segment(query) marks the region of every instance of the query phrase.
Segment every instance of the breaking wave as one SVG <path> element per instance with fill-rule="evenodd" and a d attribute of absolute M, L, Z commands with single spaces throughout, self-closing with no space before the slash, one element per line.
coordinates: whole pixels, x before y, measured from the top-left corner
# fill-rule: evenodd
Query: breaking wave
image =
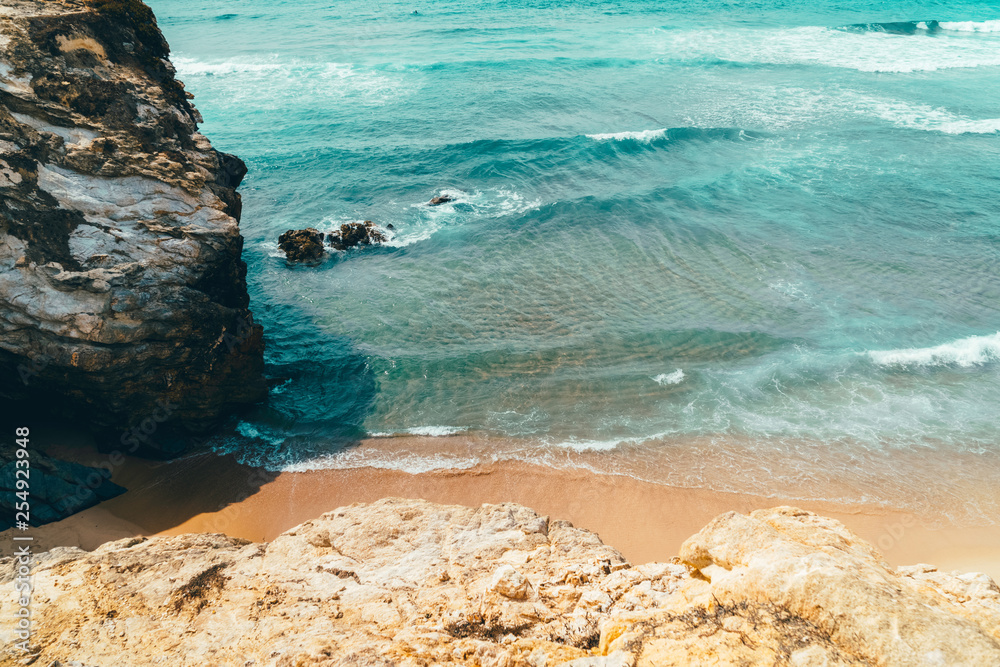
<path fill-rule="evenodd" d="M 953 365 L 961 367 L 970 367 L 1000 361 L 1000 332 L 989 336 L 973 336 L 932 347 L 868 352 L 870 358 L 879 366 L 934 366 Z"/>
<path fill-rule="evenodd" d="M 685 375 L 682 369 L 678 369 L 671 373 L 658 375 L 652 378 L 654 381 L 661 385 L 671 385 L 678 384 L 684 380 Z"/>

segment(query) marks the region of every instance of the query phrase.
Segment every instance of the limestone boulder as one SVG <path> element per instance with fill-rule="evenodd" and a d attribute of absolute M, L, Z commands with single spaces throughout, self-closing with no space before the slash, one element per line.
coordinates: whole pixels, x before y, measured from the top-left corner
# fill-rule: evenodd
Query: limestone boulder
<path fill-rule="evenodd" d="M 791 507 L 719 517 L 684 545 L 680 559 L 634 566 L 592 533 L 513 504 L 460 507 L 415 500 L 389 499 L 344 507 L 296 527 L 264 545 L 218 535 L 136 538 L 109 543 L 91 553 L 61 548 L 42 555 L 34 570 L 32 661 L 36 664 L 137 665 L 189 665 L 364 666 L 625 667 L 677 665 L 1000 665 L 1000 592 L 986 575 L 943 574 L 926 565 L 893 570 L 875 550 L 836 522 Z M 0 560 L 0 664 L 17 664 L 13 620 L 17 561 Z"/>

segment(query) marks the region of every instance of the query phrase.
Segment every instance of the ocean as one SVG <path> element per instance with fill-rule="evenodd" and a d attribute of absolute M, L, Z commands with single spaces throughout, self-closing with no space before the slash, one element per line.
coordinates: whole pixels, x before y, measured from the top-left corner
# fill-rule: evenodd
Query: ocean
<path fill-rule="evenodd" d="M 203 131 L 217 147 L 247 161 L 242 225 L 252 309 L 266 331 L 270 400 L 234 422 L 211 446 L 276 471 L 371 465 L 417 471 L 511 459 L 580 467 L 667 484 L 938 511 L 956 523 L 994 522 L 1000 514 L 1000 422 L 1000 9 L 978 2 L 713 0 L 509 1 L 151 0 L 179 74 L 204 117 Z M 386 245 L 331 254 L 320 266 L 290 266 L 276 245 L 279 233 L 308 226 L 327 231 L 361 219 L 395 227 Z M 442 206 L 426 206 L 439 193 L 455 200 Z M 463 438 L 398 438 L 460 434 Z"/>

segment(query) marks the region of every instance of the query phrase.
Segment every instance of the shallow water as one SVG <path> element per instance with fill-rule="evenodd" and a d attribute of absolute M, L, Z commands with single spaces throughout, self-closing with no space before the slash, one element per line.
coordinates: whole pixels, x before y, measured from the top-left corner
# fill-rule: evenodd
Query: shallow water
<path fill-rule="evenodd" d="M 887 461 L 983 461 L 987 481 L 1000 446 L 1000 283 L 996 269 L 1000 248 L 1000 10 L 971 2 L 711 2 L 315 2 L 152 0 L 179 72 L 205 118 L 203 129 L 216 146 L 246 159 L 243 229 L 253 310 L 267 332 L 269 373 L 279 381 L 268 404 L 249 415 L 218 446 L 275 469 L 372 463 L 349 448 L 365 435 L 472 433 L 519 445 L 463 452 L 462 464 L 511 454 L 553 462 L 566 451 L 603 451 L 586 464 L 670 483 L 717 486 L 722 476 L 666 464 L 716 452 L 730 490 L 756 490 L 765 475 L 771 488 L 847 485 L 841 495 L 902 504 L 915 486 Z M 275 245 L 282 230 L 366 219 L 396 227 L 387 247 L 335 254 L 319 267 L 289 267 Z M 382 464 L 417 469 L 456 463 L 431 446 Z M 962 474 L 952 470 L 946 493 L 962 496 Z M 442 191 L 456 201 L 433 209 L 424 203 Z M 863 467 L 878 460 L 884 481 L 874 482 Z"/>

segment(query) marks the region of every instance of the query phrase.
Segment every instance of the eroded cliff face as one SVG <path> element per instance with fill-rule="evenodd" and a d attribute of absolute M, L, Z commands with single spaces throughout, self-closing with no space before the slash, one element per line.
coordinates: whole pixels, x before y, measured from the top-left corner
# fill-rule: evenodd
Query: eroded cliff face
<path fill-rule="evenodd" d="M 377 503 L 341 508 L 289 531 L 264 545 L 213 535 L 121 540 L 89 552 L 61 548 L 45 554 L 34 572 L 32 661 L 46 665 L 270 665 L 387 666 L 472 665 L 492 667 L 723 665 L 950 665 L 1000 665 L 1000 591 L 986 575 L 941 574 L 928 566 L 892 569 L 873 548 L 835 521 L 788 507 L 721 516 L 689 540 L 672 562 L 633 566 L 595 535 L 514 504 L 484 505 L 478 509 L 388 498 Z M 8 647 L 0 662 L 25 659 L 16 651 L 13 630 L 15 560 L 0 561 L 0 636 Z"/>
<path fill-rule="evenodd" d="M 32 1 L 5 0 L 0 7 L 0 396 L 33 400 L 106 429 L 110 438 L 153 419 L 161 438 L 142 439 L 140 450 L 170 449 L 161 436 L 172 428 L 203 430 L 230 407 L 264 398 L 262 330 L 250 316 L 239 227 L 241 201 L 236 189 L 247 169 L 239 158 L 216 151 L 196 127 L 200 119 L 168 61 L 168 48 L 148 7 L 136 0 Z"/>

